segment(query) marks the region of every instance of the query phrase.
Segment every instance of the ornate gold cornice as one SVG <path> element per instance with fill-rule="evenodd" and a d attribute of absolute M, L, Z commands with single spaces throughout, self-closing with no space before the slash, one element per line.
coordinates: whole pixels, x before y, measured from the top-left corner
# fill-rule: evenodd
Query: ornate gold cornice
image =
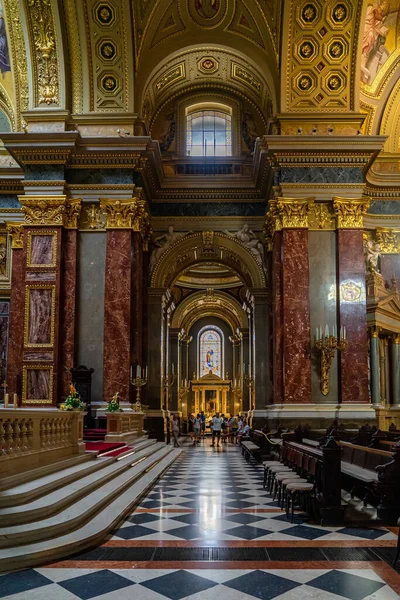
<path fill-rule="evenodd" d="M 129 229 L 141 233 L 146 244 L 150 238 L 151 232 L 150 221 L 150 217 L 146 201 L 139 198 L 133 198 L 124 200 L 104 199 L 100 199 L 100 206 L 102 211 L 106 216 L 106 229 Z"/>
<path fill-rule="evenodd" d="M 363 229 L 363 218 L 367 211 L 370 205 L 370 198 L 362 198 L 358 199 L 354 198 L 343 198 L 335 196 L 333 199 L 333 206 L 337 219 L 337 228 L 359 229 Z"/>
<path fill-rule="evenodd" d="M 282 224 L 282 228 L 309 228 L 309 216 L 310 208 L 314 203 L 315 199 L 313 197 L 307 198 L 285 198 L 279 197 L 277 200 L 277 209 L 280 215 Z"/>
<path fill-rule="evenodd" d="M 26 195 L 17 197 L 21 203 L 24 216 L 24 225 L 37 226 L 61 226 L 65 225 L 67 218 L 67 201 L 65 195 L 51 196 L 29 196 Z"/>
<path fill-rule="evenodd" d="M 24 245 L 24 233 L 23 224 L 19 222 L 7 222 L 7 231 L 11 238 L 11 249 L 22 249 Z"/>

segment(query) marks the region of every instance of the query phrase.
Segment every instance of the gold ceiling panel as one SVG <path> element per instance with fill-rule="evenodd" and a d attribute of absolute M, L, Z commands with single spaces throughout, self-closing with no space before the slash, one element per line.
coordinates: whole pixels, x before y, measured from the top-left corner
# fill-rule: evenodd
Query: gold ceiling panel
<path fill-rule="evenodd" d="M 318 110 L 318 112 L 346 111 L 354 109 L 354 100 L 352 92 L 354 70 L 353 55 L 357 50 L 354 42 L 357 38 L 358 30 L 357 26 L 361 4 L 358 0 L 332 0 L 328 2 L 317 0 L 290 0 L 290 5 L 286 17 L 289 21 L 287 24 L 289 55 L 286 63 L 285 102 L 284 112 L 295 111 L 305 112 Z"/>

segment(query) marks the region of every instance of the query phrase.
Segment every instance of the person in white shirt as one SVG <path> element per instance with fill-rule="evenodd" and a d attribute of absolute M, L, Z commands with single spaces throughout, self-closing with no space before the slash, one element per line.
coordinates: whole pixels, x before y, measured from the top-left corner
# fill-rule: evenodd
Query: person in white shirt
<path fill-rule="evenodd" d="M 250 427 L 246 422 L 244 418 L 243 421 L 243 425 L 239 432 L 238 431 L 237 440 L 238 445 L 240 445 L 243 436 L 248 436 L 250 431 Z"/>
<path fill-rule="evenodd" d="M 215 444 L 215 438 L 217 438 L 217 446 L 221 445 L 220 444 L 220 439 L 222 423 L 222 419 L 219 415 L 219 413 L 215 413 L 217 414 L 212 418 L 212 444 L 210 445 L 214 446 Z"/>
<path fill-rule="evenodd" d="M 193 420 L 194 441 L 194 445 L 198 444 L 200 440 L 201 421 L 201 417 L 200 414 L 197 414 L 197 418 L 196 416 Z"/>

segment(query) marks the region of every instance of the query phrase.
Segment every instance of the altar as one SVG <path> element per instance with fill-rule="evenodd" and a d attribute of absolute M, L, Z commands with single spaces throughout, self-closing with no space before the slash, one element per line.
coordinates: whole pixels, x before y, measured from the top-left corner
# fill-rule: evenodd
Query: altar
<path fill-rule="evenodd" d="M 202 411 L 209 416 L 217 412 L 226 414 L 230 411 L 228 394 L 230 390 L 231 381 L 227 379 L 223 379 L 215 374 L 210 370 L 208 374 L 198 379 L 191 379 L 191 387 L 194 397 L 193 412 L 196 414 Z"/>

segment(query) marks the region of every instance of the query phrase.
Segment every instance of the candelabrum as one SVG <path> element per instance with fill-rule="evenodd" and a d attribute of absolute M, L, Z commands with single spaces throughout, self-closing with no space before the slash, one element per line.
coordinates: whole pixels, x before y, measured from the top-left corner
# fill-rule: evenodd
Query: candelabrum
<path fill-rule="evenodd" d="M 187 397 L 190 391 L 190 383 L 191 382 L 186 379 L 181 381 L 181 384 L 179 388 L 179 397 L 182 413 L 186 411 L 182 410 L 184 400 L 187 400 Z"/>
<path fill-rule="evenodd" d="M 147 368 L 143 371 L 139 365 L 136 370 L 136 377 L 133 377 L 133 371 L 131 367 L 131 373 L 130 382 L 136 389 L 136 405 L 141 404 L 141 390 L 143 386 L 147 384 Z"/>
<path fill-rule="evenodd" d="M 239 408 L 241 403 L 242 397 L 241 381 L 240 380 L 235 378 L 235 380 L 231 382 L 231 390 L 233 394 L 234 402 L 234 409 L 235 415 L 237 411 L 236 408 Z"/>
<path fill-rule="evenodd" d="M 331 333 L 327 324 L 323 333 L 321 328 L 316 329 L 315 345 L 321 354 L 321 393 L 325 396 L 329 393 L 330 387 L 330 372 L 333 359 L 336 351 L 345 351 L 348 345 L 348 342 L 346 338 L 346 328 L 341 326 L 339 337 L 337 335 L 336 327 L 334 326 Z"/>
<path fill-rule="evenodd" d="M 249 374 L 244 374 L 244 382 L 248 385 L 249 391 L 249 398 L 250 410 L 254 410 L 254 378 L 248 373 Z"/>
<path fill-rule="evenodd" d="M 162 379 L 162 386 L 164 390 L 165 398 L 164 410 L 168 410 L 169 408 L 170 391 L 175 382 L 175 375 L 173 370 L 172 373 L 167 375 L 164 375 Z"/>

